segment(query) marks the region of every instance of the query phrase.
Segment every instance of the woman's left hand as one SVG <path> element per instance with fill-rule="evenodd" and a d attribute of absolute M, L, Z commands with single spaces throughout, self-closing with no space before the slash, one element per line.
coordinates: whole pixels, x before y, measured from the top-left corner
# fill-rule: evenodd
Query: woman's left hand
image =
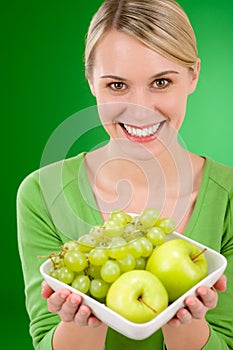
<path fill-rule="evenodd" d="M 226 290 L 226 276 L 222 275 L 212 288 L 204 286 L 199 287 L 196 292 L 197 292 L 197 296 L 190 296 L 186 298 L 185 302 L 186 308 L 182 308 L 177 312 L 175 317 L 168 322 L 169 325 L 175 327 L 179 326 L 181 324 L 186 324 L 190 323 L 194 319 L 201 319 L 205 318 L 206 312 L 211 309 L 215 308 L 217 304 L 218 298 L 216 291 L 217 290 L 222 292 Z"/>

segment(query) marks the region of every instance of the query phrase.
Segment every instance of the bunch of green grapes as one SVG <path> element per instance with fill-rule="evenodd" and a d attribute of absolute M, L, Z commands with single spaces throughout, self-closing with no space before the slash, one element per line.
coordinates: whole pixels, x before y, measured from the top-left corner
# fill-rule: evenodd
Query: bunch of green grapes
<path fill-rule="evenodd" d="M 161 245 L 165 242 L 166 235 L 173 232 L 175 228 L 175 222 L 170 218 L 160 218 L 158 211 L 152 208 L 147 208 L 141 214 L 133 217 L 122 210 L 116 210 L 111 213 L 108 220 L 106 220 L 102 226 L 96 226 L 92 227 L 88 234 L 84 235 L 77 240 L 68 241 L 64 244 L 60 253 L 50 255 L 52 262 L 51 276 L 69 285 L 83 293 L 89 295 L 99 301 L 104 303 L 110 286 L 121 274 L 134 269 L 145 269 L 147 260 L 152 253 L 154 248 Z"/>

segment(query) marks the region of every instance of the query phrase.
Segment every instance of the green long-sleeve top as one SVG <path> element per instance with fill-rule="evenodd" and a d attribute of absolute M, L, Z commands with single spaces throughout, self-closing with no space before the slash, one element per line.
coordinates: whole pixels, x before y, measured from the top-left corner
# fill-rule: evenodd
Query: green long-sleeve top
<path fill-rule="evenodd" d="M 60 321 L 59 316 L 48 311 L 46 301 L 41 296 L 41 283 L 43 279 L 38 268 L 45 261 L 37 256 L 46 256 L 54 252 L 59 252 L 65 241 L 78 239 L 82 235 L 88 233 L 90 226 L 102 224 L 103 220 L 97 207 L 85 168 L 84 155 L 83 153 L 75 157 L 49 165 L 30 174 L 21 184 L 17 196 L 18 241 L 23 273 L 25 284 L 26 306 L 30 319 L 30 331 L 35 349 L 51 350 L 53 333 Z M 218 350 L 233 349 L 233 169 L 222 165 L 210 159 L 206 158 L 199 194 L 190 220 L 184 234 L 189 237 L 219 252 L 225 256 L 228 262 L 226 271 L 228 286 L 226 291 L 219 294 L 218 304 L 216 308 L 207 312 L 206 318 L 210 327 L 210 337 L 203 350 Z M 164 348 L 163 337 L 161 329 L 156 332 L 147 339 L 138 341 L 130 339 L 108 328 L 105 347 L 106 350 L 160 350 Z M 76 349 L 82 349 L 78 345 Z"/>

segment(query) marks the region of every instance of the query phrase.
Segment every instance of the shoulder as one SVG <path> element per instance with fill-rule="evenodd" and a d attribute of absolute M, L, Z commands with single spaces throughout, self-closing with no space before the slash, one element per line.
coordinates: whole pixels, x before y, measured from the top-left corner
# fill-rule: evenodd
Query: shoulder
<path fill-rule="evenodd" d="M 208 176 L 212 182 L 221 187 L 226 191 L 229 193 L 233 193 L 233 168 L 229 166 L 227 166 L 209 158 L 206 158 L 206 166 L 208 171 L 207 172 Z"/>
<path fill-rule="evenodd" d="M 78 154 L 78 156 L 66 159 L 47 165 L 36 170 L 28 175 L 21 183 L 18 189 L 17 195 L 17 199 L 26 198 L 29 200 L 33 198 L 34 201 L 37 195 L 43 196 L 46 195 L 47 199 L 53 200 L 62 190 L 68 184 L 76 179 L 78 175 L 79 169 L 84 160 L 84 153 Z"/>

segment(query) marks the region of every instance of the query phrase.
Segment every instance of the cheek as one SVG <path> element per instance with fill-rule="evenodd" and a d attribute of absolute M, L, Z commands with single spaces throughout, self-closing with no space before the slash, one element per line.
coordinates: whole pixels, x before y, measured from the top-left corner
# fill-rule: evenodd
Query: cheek
<path fill-rule="evenodd" d="M 118 123 L 119 117 L 120 119 L 124 116 L 126 109 L 127 109 L 125 104 L 121 103 L 110 103 L 108 99 L 108 101 L 105 101 L 109 103 L 104 103 L 102 99 L 101 98 L 101 103 L 97 103 L 98 112 L 100 120 L 108 134 L 113 138 L 117 136 L 118 136 L 119 132 L 121 132 L 121 129 Z"/>
<path fill-rule="evenodd" d="M 187 99 L 187 95 L 182 92 L 179 94 L 171 94 L 166 96 L 163 102 L 163 110 L 166 115 L 171 119 L 171 122 L 174 119 L 179 119 L 184 117 L 186 111 Z"/>
<path fill-rule="evenodd" d="M 113 139 L 122 138 L 122 132 L 119 128 L 121 127 L 119 126 L 117 126 L 113 124 L 107 123 L 103 123 L 103 126 L 110 138 L 113 140 Z"/>
<path fill-rule="evenodd" d="M 126 102 L 127 104 L 127 98 L 125 98 L 122 96 L 118 96 L 110 93 L 104 90 L 100 90 L 102 91 L 97 91 L 96 96 L 95 94 L 97 104 L 99 105 L 102 104 L 112 103 L 123 102 L 121 103 Z"/>

